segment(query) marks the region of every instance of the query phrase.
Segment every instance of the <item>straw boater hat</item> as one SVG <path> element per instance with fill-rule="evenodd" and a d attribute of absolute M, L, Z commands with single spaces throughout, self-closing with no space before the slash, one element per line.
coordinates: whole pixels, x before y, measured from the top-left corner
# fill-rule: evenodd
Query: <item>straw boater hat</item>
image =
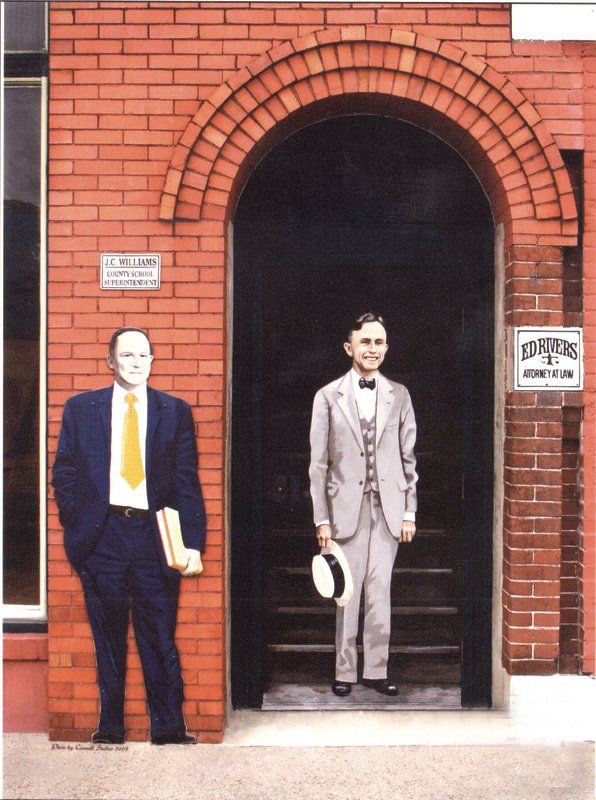
<path fill-rule="evenodd" d="M 314 556 L 312 560 L 312 575 L 315 586 L 320 595 L 326 598 L 334 598 L 338 606 L 345 606 L 350 601 L 353 591 L 353 584 L 350 569 L 344 554 L 339 545 L 332 540 L 329 547 L 322 548 L 320 554 Z"/>

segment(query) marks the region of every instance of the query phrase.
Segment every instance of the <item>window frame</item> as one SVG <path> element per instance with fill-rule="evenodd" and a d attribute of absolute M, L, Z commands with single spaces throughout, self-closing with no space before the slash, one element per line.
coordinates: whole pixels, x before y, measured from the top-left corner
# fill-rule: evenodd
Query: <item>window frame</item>
<path fill-rule="evenodd" d="M 38 455 L 39 459 L 39 604 L 11 604 L 3 602 L 2 611 L 4 625 L 7 630 L 13 629 L 16 624 L 21 630 L 24 623 L 32 623 L 33 629 L 39 629 L 39 624 L 48 622 L 47 575 L 47 410 L 47 232 L 48 106 L 48 78 L 42 75 L 19 77 L 4 73 L 2 83 L 3 92 L 15 86 L 39 86 L 41 90 L 40 97 L 40 220 L 39 285 L 40 330 L 39 341 L 39 407 L 38 411 L 39 429 Z M 4 114 L 2 114 L 2 125 L 0 155 L 2 163 L 2 180 L 0 190 L 4 201 Z"/>

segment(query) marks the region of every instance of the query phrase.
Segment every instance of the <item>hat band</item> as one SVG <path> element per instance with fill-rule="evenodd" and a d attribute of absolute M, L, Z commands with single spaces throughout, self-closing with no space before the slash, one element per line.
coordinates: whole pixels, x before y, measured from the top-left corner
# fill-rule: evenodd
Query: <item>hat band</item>
<path fill-rule="evenodd" d="M 323 554 L 324 558 L 327 562 L 332 574 L 335 588 L 333 598 L 341 597 L 345 590 L 345 578 L 343 570 L 339 562 L 335 556 L 331 554 Z"/>

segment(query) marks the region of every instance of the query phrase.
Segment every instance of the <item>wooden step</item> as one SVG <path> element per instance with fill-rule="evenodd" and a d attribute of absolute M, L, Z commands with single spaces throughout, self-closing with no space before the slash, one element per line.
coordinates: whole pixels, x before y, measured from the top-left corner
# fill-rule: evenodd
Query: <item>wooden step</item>
<path fill-rule="evenodd" d="M 451 568 L 425 568 L 395 567 L 392 574 L 427 574 L 450 575 L 455 571 Z M 311 575 L 311 567 L 289 567 L 283 566 L 281 567 L 273 567 L 272 571 L 283 574 L 290 575 Z"/>
<path fill-rule="evenodd" d="M 284 527 L 270 528 L 265 532 L 266 536 L 271 537 L 295 537 L 315 539 L 313 530 L 314 526 L 308 528 L 300 527 L 288 528 Z M 416 537 L 428 537 L 451 536 L 452 532 L 444 528 L 419 528 L 416 533 Z"/>
<path fill-rule="evenodd" d="M 273 643 L 265 645 L 271 653 L 330 653 L 335 652 L 335 646 L 332 644 L 284 644 Z M 390 653 L 415 654 L 429 654 L 458 653 L 460 649 L 459 645 L 442 644 L 440 645 L 392 645 L 389 649 Z M 362 647 L 358 645 L 358 651 L 362 653 Z"/>
<path fill-rule="evenodd" d="M 459 609 L 455 606 L 394 606 L 391 610 L 392 614 L 401 616 L 410 615 L 457 615 Z M 331 606 L 277 606 L 279 607 L 269 609 L 269 613 L 293 615 L 303 614 L 308 615 L 335 615 L 335 607 Z"/>

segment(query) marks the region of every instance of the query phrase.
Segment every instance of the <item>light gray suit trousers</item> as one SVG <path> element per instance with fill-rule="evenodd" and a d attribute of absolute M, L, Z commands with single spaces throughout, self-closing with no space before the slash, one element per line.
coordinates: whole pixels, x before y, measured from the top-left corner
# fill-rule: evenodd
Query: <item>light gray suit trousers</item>
<path fill-rule="evenodd" d="M 357 682 L 357 653 L 356 642 L 361 594 L 364 588 L 363 665 L 363 678 L 382 679 L 387 677 L 387 669 L 391 628 L 391 583 L 393 566 L 398 550 L 398 542 L 391 534 L 384 517 L 378 493 L 372 491 L 364 494 L 356 534 L 340 543 L 350 567 L 353 583 L 353 596 L 348 605 L 336 609 L 336 679 L 353 683 Z"/>

